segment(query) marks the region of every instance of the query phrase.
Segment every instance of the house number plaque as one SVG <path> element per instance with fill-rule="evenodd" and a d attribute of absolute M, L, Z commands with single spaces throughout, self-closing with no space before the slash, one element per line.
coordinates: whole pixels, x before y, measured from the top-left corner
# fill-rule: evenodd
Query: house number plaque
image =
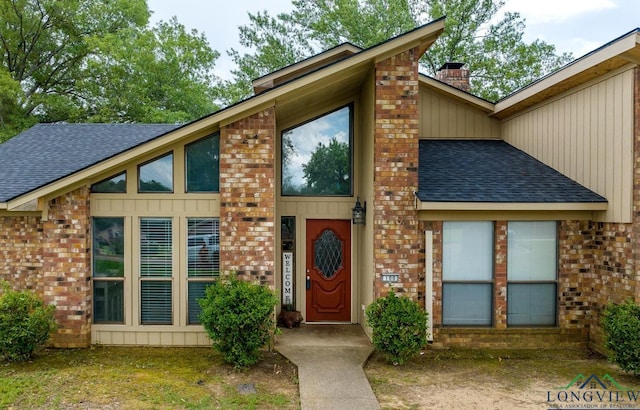
<path fill-rule="evenodd" d="M 382 281 L 386 283 L 395 283 L 399 282 L 399 274 L 382 274 Z"/>

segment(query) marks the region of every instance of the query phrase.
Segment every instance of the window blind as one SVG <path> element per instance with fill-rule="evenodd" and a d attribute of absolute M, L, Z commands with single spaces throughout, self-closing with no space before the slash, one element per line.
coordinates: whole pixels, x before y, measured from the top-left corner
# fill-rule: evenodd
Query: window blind
<path fill-rule="evenodd" d="M 172 281 L 161 279 L 172 278 L 172 218 L 141 218 L 140 223 L 140 271 L 141 281 L 140 294 L 141 324 L 172 324 Z"/>
<path fill-rule="evenodd" d="M 140 267 L 140 275 L 143 277 L 172 277 L 172 220 L 169 218 L 146 218 L 141 220 L 140 234 L 141 242 Z"/>
<path fill-rule="evenodd" d="M 141 324 L 172 324 L 172 285 L 171 281 L 143 281 L 141 284 Z"/>

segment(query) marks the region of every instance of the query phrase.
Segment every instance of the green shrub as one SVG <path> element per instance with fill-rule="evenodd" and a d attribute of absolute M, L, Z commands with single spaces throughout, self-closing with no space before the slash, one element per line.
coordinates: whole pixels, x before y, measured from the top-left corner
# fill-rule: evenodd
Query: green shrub
<path fill-rule="evenodd" d="M 604 331 L 605 339 L 605 347 L 610 350 L 609 360 L 615 363 L 623 370 L 633 372 L 634 375 L 640 375 L 640 306 L 631 299 L 629 299 L 621 304 L 610 303 L 602 312 L 601 324 Z"/>
<path fill-rule="evenodd" d="M 38 350 L 45 346 L 49 339 L 50 335 L 56 328 L 54 317 L 55 306 L 45 306 L 44 302 L 33 293 L 28 291 L 13 291 L 5 282 L 0 300 L 0 355 L 8 360 L 15 361 L 27 360 Z"/>
<path fill-rule="evenodd" d="M 427 344 L 426 335 L 427 313 L 414 302 L 406 296 L 397 297 L 392 290 L 386 297 L 377 299 L 366 308 L 367 321 L 372 330 L 372 339 L 374 347 L 383 354 L 388 361 L 394 364 L 403 364 L 421 350 Z"/>
<path fill-rule="evenodd" d="M 268 342 L 275 328 L 274 317 L 274 307 L 277 301 L 276 297 L 268 288 L 239 279 L 231 275 L 227 278 L 219 280 L 207 288 L 205 298 L 198 301 L 202 309 L 199 317 L 209 337 L 213 343 L 213 347 L 223 355 L 225 361 L 239 368 L 247 367 L 256 363 L 260 356 L 259 349 Z"/>

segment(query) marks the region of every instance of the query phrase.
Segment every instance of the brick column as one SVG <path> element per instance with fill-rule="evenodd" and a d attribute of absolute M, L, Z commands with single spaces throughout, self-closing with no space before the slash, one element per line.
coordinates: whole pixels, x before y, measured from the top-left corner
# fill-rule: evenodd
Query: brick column
<path fill-rule="evenodd" d="M 374 235 L 374 266 L 376 278 L 375 292 L 377 297 L 387 293 L 388 289 L 380 279 L 382 273 L 399 273 L 401 282 L 393 286 L 397 292 L 403 292 L 414 299 L 418 297 L 418 284 L 424 268 L 419 262 L 423 239 L 418 228 L 417 213 L 414 207 L 414 193 L 417 189 L 419 120 L 418 51 L 412 49 L 377 63 L 375 70 L 375 106 L 374 207 L 373 211 Z"/>
<path fill-rule="evenodd" d="M 56 304 L 56 319 L 58 326 L 57 332 L 53 337 L 53 346 L 72 348 L 89 346 L 90 340 L 92 301 L 91 294 L 91 277 L 89 227 L 89 187 L 83 187 L 49 201 L 49 219 L 43 222 L 43 289 L 45 304 Z"/>
<path fill-rule="evenodd" d="M 507 238 L 507 232 L 508 228 L 507 221 L 495 221 L 495 264 L 494 268 L 495 284 L 494 328 L 498 329 L 507 329 Z"/>
<path fill-rule="evenodd" d="M 275 208 L 275 109 L 272 107 L 224 127 L 221 131 L 220 156 L 220 213 L 221 217 L 220 262 L 222 271 L 234 271 L 248 279 L 258 280 L 263 284 L 275 288 Z"/>
<path fill-rule="evenodd" d="M 558 289 L 559 299 L 558 303 L 559 317 L 559 326 L 564 329 L 576 329 L 587 334 L 592 318 L 591 303 L 594 285 L 592 276 L 593 252 L 592 245 L 593 241 L 593 228 L 588 221 L 561 221 L 559 232 L 559 266 Z"/>

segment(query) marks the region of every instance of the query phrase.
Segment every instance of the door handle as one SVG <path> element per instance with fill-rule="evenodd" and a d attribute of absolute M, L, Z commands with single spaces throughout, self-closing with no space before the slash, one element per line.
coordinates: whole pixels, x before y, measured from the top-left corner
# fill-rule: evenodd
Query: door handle
<path fill-rule="evenodd" d="M 311 287 L 311 283 L 310 276 L 307 275 L 306 278 L 306 290 L 309 290 Z"/>

